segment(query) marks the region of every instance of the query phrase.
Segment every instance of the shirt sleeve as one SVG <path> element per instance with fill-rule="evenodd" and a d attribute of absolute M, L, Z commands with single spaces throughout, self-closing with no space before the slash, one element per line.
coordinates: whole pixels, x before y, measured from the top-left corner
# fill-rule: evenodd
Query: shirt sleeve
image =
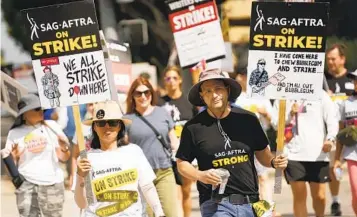
<path fill-rule="evenodd" d="M 264 149 L 269 145 L 269 141 L 259 121 L 257 117 L 253 116 L 252 117 L 252 132 L 255 132 L 255 134 L 253 138 L 254 142 L 254 149 L 255 151 L 259 151 Z"/>
<path fill-rule="evenodd" d="M 182 131 L 179 148 L 176 154 L 176 158 L 186 161 L 190 162 L 190 163 L 196 158 L 195 153 L 195 148 L 191 132 L 190 131 L 188 128 L 187 124 L 185 124 Z"/>
<path fill-rule="evenodd" d="M 338 117 L 338 110 L 336 105 L 331 99 L 326 92 L 323 92 L 322 102 L 323 104 L 323 117 L 327 127 L 327 135 L 326 139 L 335 139 L 336 136 L 339 130 Z"/>
<path fill-rule="evenodd" d="M 140 147 L 136 146 L 137 154 L 135 156 L 137 157 L 138 161 L 139 182 L 140 187 L 141 186 L 144 186 L 150 183 L 152 183 L 156 176 L 152 168 L 142 150 Z"/>
<path fill-rule="evenodd" d="M 161 107 L 162 111 L 164 114 L 165 120 L 167 121 L 168 125 L 169 131 L 173 129 L 175 125 L 174 126 L 174 122 L 172 118 L 168 112 L 166 111 L 167 110 Z"/>
<path fill-rule="evenodd" d="M 11 151 L 13 146 L 17 141 L 15 141 L 14 134 L 15 133 L 14 130 L 10 130 L 8 134 L 5 146 L 5 150 L 6 149 Z"/>

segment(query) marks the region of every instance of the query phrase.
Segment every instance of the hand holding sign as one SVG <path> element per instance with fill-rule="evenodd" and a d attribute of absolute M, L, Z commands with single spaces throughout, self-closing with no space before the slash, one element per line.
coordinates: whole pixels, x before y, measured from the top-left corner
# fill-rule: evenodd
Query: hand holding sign
<path fill-rule="evenodd" d="M 89 160 L 86 158 L 80 158 L 78 161 L 77 166 L 78 164 L 77 169 L 77 174 L 82 177 L 86 177 L 91 169 L 91 165 Z"/>

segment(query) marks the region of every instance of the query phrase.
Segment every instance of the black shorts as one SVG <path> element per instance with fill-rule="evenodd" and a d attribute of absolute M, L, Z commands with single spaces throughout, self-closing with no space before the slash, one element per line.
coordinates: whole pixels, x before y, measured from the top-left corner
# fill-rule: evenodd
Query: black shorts
<path fill-rule="evenodd" d="M 330 162 L 325 162 L 321 161 L 317 162 L 295 161 L 288 160 L 288 167 L 284 170 L 285 177 L 288 185 L 290 181 L 301 181 L 310 182 L 323 183 L 330 182 L 329 163 Z"/>

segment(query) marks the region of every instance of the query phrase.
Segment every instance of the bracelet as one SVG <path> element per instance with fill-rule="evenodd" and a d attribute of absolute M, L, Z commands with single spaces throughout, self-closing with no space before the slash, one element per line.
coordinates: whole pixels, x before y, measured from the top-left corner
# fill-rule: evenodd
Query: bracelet
<path fill-rule="evenodd" d="M 274 162 L 274 161 L 276 158 L 277 157 L 273 157 L 271 160 L 270 165 L 271 163 L 271 167 L 275 169 Z"/>

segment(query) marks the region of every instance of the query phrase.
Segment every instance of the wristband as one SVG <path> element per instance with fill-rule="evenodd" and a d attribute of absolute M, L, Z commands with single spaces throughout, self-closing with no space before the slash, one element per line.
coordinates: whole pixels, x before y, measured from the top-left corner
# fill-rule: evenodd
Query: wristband
<path fill-rule="evenodd" d="M 274 161 L 276 158 L 277 157 L 273 157 L 271 160 L 270 165 L 271 163 L 271 167 L 275 169 L 274 162 Z"/>

